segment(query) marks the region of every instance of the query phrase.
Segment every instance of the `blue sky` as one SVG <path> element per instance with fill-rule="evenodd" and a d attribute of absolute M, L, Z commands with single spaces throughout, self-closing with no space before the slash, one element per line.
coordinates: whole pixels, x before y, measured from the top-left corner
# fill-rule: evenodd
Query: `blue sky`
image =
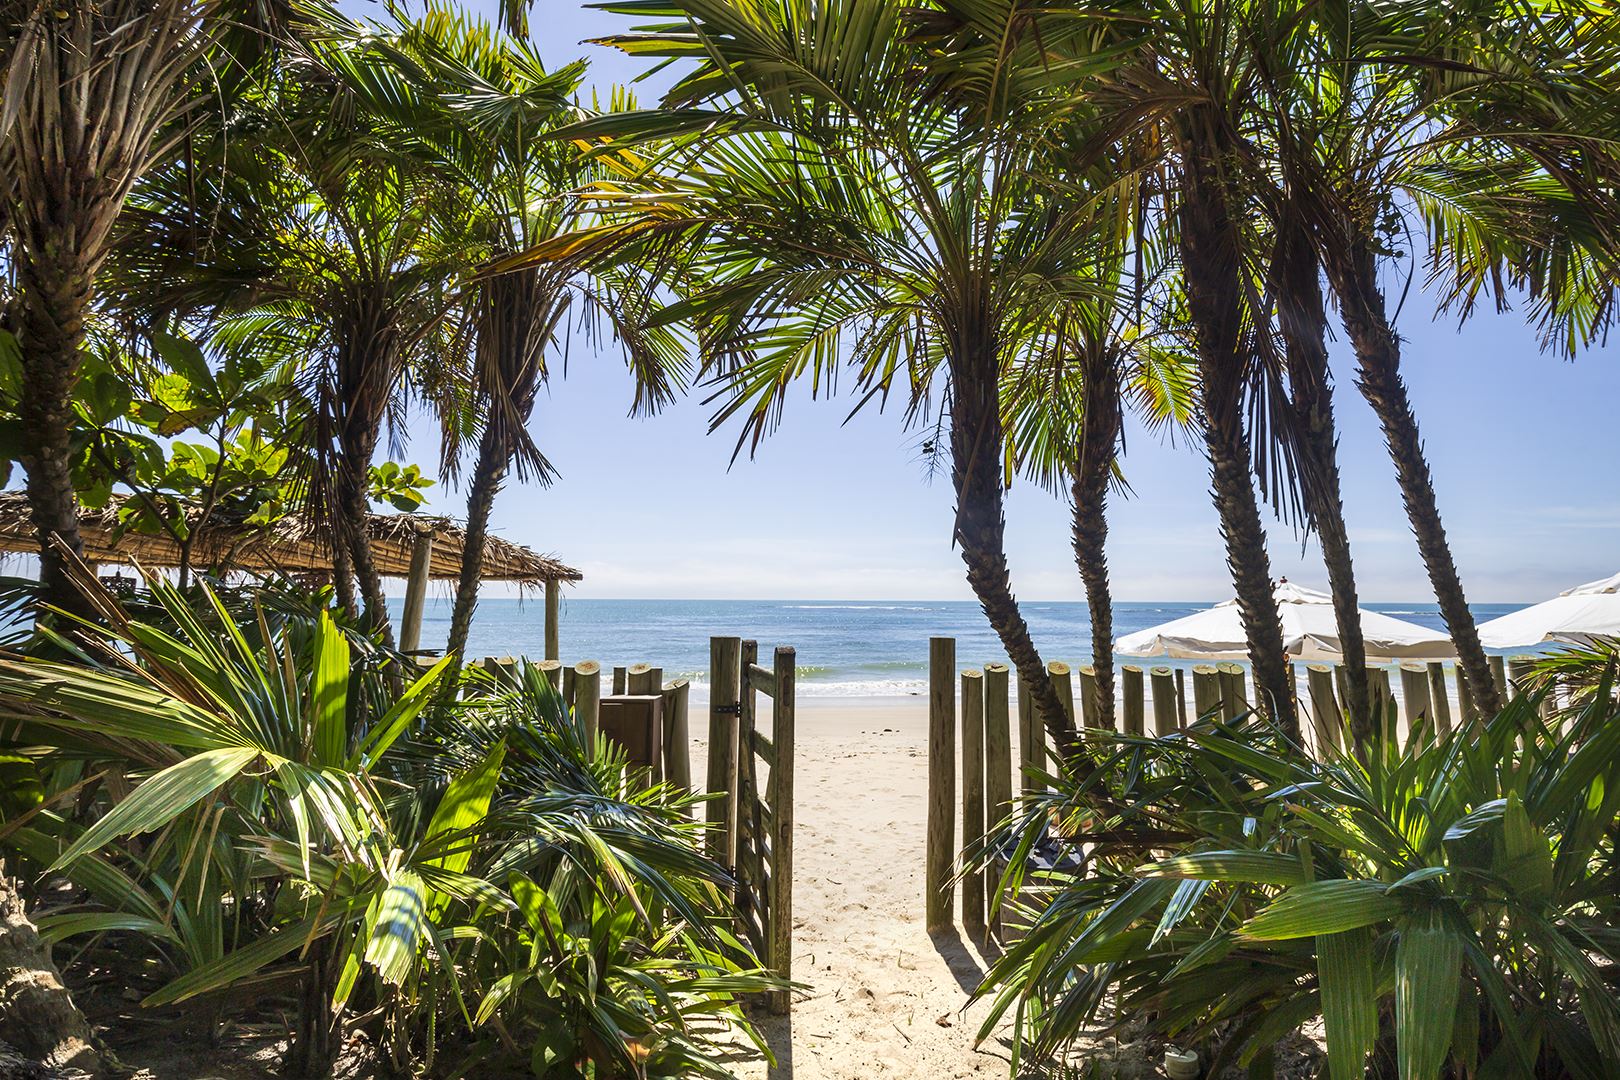
<path fill-rule="evenodd" d="M 493 525 L 503 537 L 556 553 L 585 572 L 580 597 L 831 598 L 970 598 L 950 536 L 952 500 L 948 476 L 929 477 L 897 410 L 863 412 L 845 425 L 849 400 L 794 401 L 781 428 L 753 458 L 730 464 L 735 429 L 709 436 L 700 393 L 649 419 L 628 417 L 633 387 L 617 348 L 574 337 L 567 369 L 535 408 L 531 431 L 561 473 L 551 488 L 512 485 L 500 496 Z M 1482 314 L 1459 330 L 1454 320 L 1431 321 L 1432 309 L 1415 288 L 1399 325 L 1407 338 L 1405 370 L 1452 544 L 1470 599 L 1480 602 L 1531 601 L 1620 569 L 1620 345 L 1589 351 L 1572 364 L 1542 353 L 1520 314 Z M 1204 460 L 1184 438 L 1172 445 L 1132 427 L 1124 466 L 1135 497 L 1113 501 L 1109 550 L 1116 596 L 1122 600 L 1214 600 L 1231 594 Z M 1362 596 L 1369 601 L 1428 601 L 1431 597 L 1375 419 L 1354 388 L 1348 348 L 1334 343 L 1345 501 Z M 1067 507 L 1039 490 L 1020 486 L 1008 499 L 1008 545 L 1016 590 L 1029 599 L 1078 599 L 1083 595 L 1069 549 Z M 539 0 L 532 15 L 534 34 L 549 64 L 588 56 L 598 87 L 632 77 L 640 67 L 613 52 L 580 43 L 627 23 L 618 17 L 583 9 L 572 0 Z M 1326 580 L 1314 544 L 1304 550 L 1291 529 L 1270 524 L 1275 572 L 1320 588 Z M 426 424 L 416 421 L 405 459 L 436 465 L 436 441 Z M 443 486 L 434 489 L 433 509 L 459 515 L 464 496 Z M 352 14 L 376 13 L 375 5 L 349 2 Z"/>

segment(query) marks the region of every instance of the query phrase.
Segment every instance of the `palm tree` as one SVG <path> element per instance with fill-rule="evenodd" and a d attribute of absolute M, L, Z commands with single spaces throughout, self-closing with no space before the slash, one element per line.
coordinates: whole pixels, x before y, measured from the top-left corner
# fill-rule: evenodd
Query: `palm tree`
<path fill-rule="evenodd" d="M 73 397 L 96 280 L 126 196 L 144 170 L 167 154 L 181 133 L 173 123 L 194 97 L 189 75 L 208 44 L 203 5 L 189 0 L 110 0 L 106 3 L 57 6 L 23 2 L 6 3 L 1 19 L 6 71 L 0 127 L 0 214 L 9 233 L 18 288 L 9 311 L 23 358 L 21 419 L 28 496 L 41 546 L 41 577 L 48 602 L 74 611 L 84 608 L 67 578 L 67 552 L 83 554 L 72 474 Z"/>
<path fill-rule="evenodd" d="M 184 161 L 151 177 L 137 192 L 116 270 L 130 306 L 147 322 L 194 318 L 222 328 L 234 340 L 265 333 L 279 358 L 294 357 L 296 381 L 309 412 L 304 425 L 311 442 L 310 510 L 331 524 L 335 584 L 344 604 L 386 637 L 392 636 L 366 527 L 370 470 L 387 422 L 398 417 L 411 387 L 407 377 L 449 351 L 454 280 L 469 262 L 470 238 L 446 225 L 443 207 L 462 191 L 394 134 L 381 117 L 394 103 L 374 98 L 390 88 L 347 77 L 381 47 L 376 33 L 345 22 L 308 43 L 300 62 L 286 64 L 238 109 L 231 128 L 217 127 L 194 137 L 194 152 L 203 168 Z M 240 128 L 255 131 L 253 140 L 234 137 Z"/>
<path fill-rule="evenodd" d="M 1094 196 L 1038 182 L 1041 127 L 1063 119 L 1036 108 L 1040 81 L 998 66 L 993 42 L 971 76 L 939 79 L 909 13 L 888 0 L 849 0 L 831 7 L 792 0 L 746 6 L 710 0 L 678 0 L 659 9 L 672 23 L 607 39 L 637 56 L 691 57 L 699 40 L 705 54 L 668 95 L 664 114 L 632 114 L 585 127 L 586 134 L 686 139 L 661 170 L 656 207 L 625 197 L 623 229 L 662 252 L 680 242 L 692 256 L 668 272 L 685 294 L 666 317 L 690 319 L 724 395 L 715 423 L 742 416 L 740 447 L 755 446 L 780 420 L 789 387 L 808 376 L 818 392 L 833 389 L 840 369 L 851 369 L 865 402 L 902 385 L 918 420 L 939 400 L 957 508 L 953 530 L 973 590 L 1058 745 L 1073 747 L 1073 731 L 1016 603 L 1004 549 L 1004 433 L 1000 396 L 1005 374 L 1035 326 L 1055 326 L 1055 312 L 1096 292 Z M 606 6 L 634 14 L 638 5 Z"/>

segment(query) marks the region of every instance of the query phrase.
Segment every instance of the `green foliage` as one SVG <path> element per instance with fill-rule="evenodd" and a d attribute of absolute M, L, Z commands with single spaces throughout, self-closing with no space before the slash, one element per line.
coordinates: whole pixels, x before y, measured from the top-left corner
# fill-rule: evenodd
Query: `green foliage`
<path fill-rule="evenodd" d="M 73 884 L 74 900 L 44 913 L 39 924 L 52 941 L 113 935 L 145 941 L 168 977 L 144 988 L 146 1006 L 213 1000 L 242 983 L 303 982 L 301 1032 L 358 1011 L 396 1069 L 413 1061 L 532 1062 L 536 1075 L 723 1075 L 714 1058 L 728 1026 L 750 1033 L 737 997 L 774 986 L 730 932 L 724 873 L 703 857 L 690 794 L 631 786 L 621 754 L 604 743 L 589 747 L 544 674 L 528 667 L 507 679 L 472 673 L 459 701 L 438 692 L 446 660 L 398 688 L 394 657 L 361 652 L 325 609 L 309 615 L 261 603 L 230 605 L 205 584 L 188 594 L 153 578 L 148 602 L 161 617 L 135 619 L 105 595 L 96 599 L 110 627 L 83 627 L 75 660 L 0 656 L 0 708 L 16 721 L 14 767 L 25 769 L 39 793 L 4 807 L 0 841 L 33 865 Z M 116 801 L 91 793 L 89 817 L 65 809 L 87 780 L 118 774 L 129 790 Z"/>
<path fill-rule="evenodd" d="M 425 490 L 434 485 L 434 481 L 422 474 L 418 466 L 413 464 L 402 466 L 391 461 L 370 468 L 369 496 L 375 501 L 385 501 L 401 512 L 415 512 L 426 500 Z"/>
<path fill-rule="evenodd" d="M 1620 1069 L 1620 1011 L 1607 980 L 1619 955 L 1615 831 L 1620 819 L 1620 718 L 1612 665 L 1588 700 L 1547 719 L 1539 695 L 1520 697 L 1479 728 L 1378 744 L 1366 756 L 1310 761 L 1258 724 L 1223 725 L 1211 717 L 1176 737 L 1122 739 L 1107 768 L 1084 785 L 1061 777 L 1055 792 L 1033 795 L 1009 826 L 1025 846 L 1049 829 L 1077 844 L 1103 834 L 1084 875 L 1024 875 L 1018 857 L 1003 877 L 1000 898 L 1028 915 L 1029 929 L 994 966 L 978 993 L 995 1001 L 980 1037 L 1011 1010 L 1030 1050 L 1051 1054 L 1097 1017 L 1103 1002 L 1182 1041 L 1211 1041 L 1220 1060 L 1247 1063 L 1286 1033 L 1318 1015 L 1324 1019 L 1332 1077 L 1363 1076 L 1370 1058 L 1404 1080 L 1466 1075 L 1607 1076 Z M 1098 820 L 1095 784 L 1107 784 L 1114 817 Z"/>

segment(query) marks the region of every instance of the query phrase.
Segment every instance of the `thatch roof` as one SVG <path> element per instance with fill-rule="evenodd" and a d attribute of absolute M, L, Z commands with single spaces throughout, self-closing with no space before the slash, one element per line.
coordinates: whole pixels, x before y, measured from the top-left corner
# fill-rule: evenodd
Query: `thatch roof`
<path fill-rule="evenodd" d="M 269 527 L 213 522 L 196 534 L 191 562 L 195 566 L 293 575 L 330 572 L 332 565 L 328 531 L 314 527 L 302 518 L 293 515 Z M 407 577 L 417 536 L 426 531 L 434 534 L 430 574 L 432 580 L 458 579 L 466 532 L 449 518 L 404 514 L 371 514 L 368 523 L 374 559 L 382 576 Z M 178 566 L 180 547 L 166 534 L 151 536 L 119 531 L 119 512 L 127 496 L 115 495 L 103 509 L 81 509 L 80 528 L 87 562 L 142 565 L 153 570 Z M 580 571 L 501 538 L 486 537 L 482 580 L 515 582 L 534 587 L 548 581 L 579 581 Z M 0 553 L 36 554 L 40 548 L 25 494 L 5 491 L 0 494 Z"/>

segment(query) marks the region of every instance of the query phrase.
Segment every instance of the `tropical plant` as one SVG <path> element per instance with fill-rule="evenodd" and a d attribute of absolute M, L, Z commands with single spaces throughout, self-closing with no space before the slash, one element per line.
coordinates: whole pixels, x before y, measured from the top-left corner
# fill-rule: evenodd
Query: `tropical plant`
<path fill-rule="evenodd" d="M 1000 400 L 1004 377 L 1017 357 L 1097 290 L 1098 224 L 1129 199 L 1128 192 L 1088 186 L 1084 172 L 1068 172 L 1069 183 L 1042 183 L 1047 137 L 1070 137 L 1065 111 L 1040 107 L 1052 84 L 994 60 L 1005 41 L 993 36 L 975 78 L 962 78 L 938 61 L 926 21 L 885 0 L 853 0 L 825 7 L 793 0 L 748 6 L 705 0 L 607 7 L 672 21 L 608 40 L 636 56 L 696 60 L 656 113 L 631 113 L 581 125 L 580 133 L 629 141 L 654 137 L 677 140 L 655 175 L 620 193 L 618 233 L 679 268 L 668 275 L 681 297 L 664 315 L 693 325 L 723 401 L 715 422 L 741 417 L 739 448 L 758 445 L 780 420 L 790 388 L 808 378 L 817 393 L 835 388 L 839 371 L 849 371 L 866 403 L 900 389 L 909 399 L 908 418 L 926 421 L 937 401 L 957 504 L 953 532 L 970 584 L 1058 746 L 1073 745 L 1073 731 L 1013 595 L 1004 548 L 1005 435 Z M 700 55 L 690 47 L 693 33 L 707 44 Z"/>
<path fill-rule="evenodd" d="M 358 652 L 326 612 L 311 618 L 254 604 L 243 621 L 205 583 L 186 595 L 155 578 L 147 583 L 164 623 L 137 620 L 80 574 L 103 628 L 60 639 L 78 661 L 0 658 L 0 702 L 44 781 L 38 801 L 3 828 L 5 844 L 84 891 L 79 902 L 40 921 L 51 938 L 114 932 L 142 934 L 165 956 L 174 977 L 147 995 L 146 1005 L 212 998 L 245 979 L 293 979 L 300 989 L 290 1066 L 300 1075 L 324 1075 L 340 1051 L 352 1002 L 396 1067 L 447 1046 L 479 1057 L 512 1052 L 523 1037 L 540 1076 L 592 1062 L 632 1072 L 634 1058 L 701 1066 L 714 1047 L 687 1028 L 693 1014 L 741 1022 L 734 995 L 772 986 L 728 931 L 723 872 L 701 856 L 686 794 L 629 789 L 621 755 L 587 744 L 540 671 L 526 670 L 514 688 L 468 687 L 473 697 L 446 709 L 435 686 L 450 664 L 444 659 L 396 696 L 386 672 L 391 654 Z M 538 889 L 579 945 L 558 959 L 569 973 L 523 967 Z M 541 1021 L 508 1001 L 532 979 L 561 978 L 550 1021 Z M 123 795 L 83 826 L 60 805 L 99 783 Z M 478 1028 L 499 1018 L 500 1039 L 489 1047 Z"/>
<path fill-rule="evenodd" d="M 1541 694 L 1521 696 L 1481 725 L 1436 733 L 1421 725 L 1409 736 L 1315 762 L 1276 744 L 1270 728 L 1205 719 L 1181 736 L 1121 739 L 1112 767 L 1031 797 L 1012 825 L 1022 845 L 1003 878 L 1001 896 L 1011 902 L 1027 884 L 1020 856 L 1051 823 L 1071 843 L 1094 844 L 1085 876 L 1052 873 L 1029 889 L 1030 928 L 991 969 L 978 993 L 995 998 L 983 1034 L 1011 1010 L 1031 1052 L 1052 1053 L 1098 1016 L 1104 1003 L 1179 1040 L 1213 1043 L 1216 1062 L 1251 1062 L 1294 1028 L 1321 1016 L 1333 1078 L 1397 1074 L 1404 1080 L 1467 1075 L 1604 1076 L 1620 1067 L 1620 1013 L 1606 980 L 1620 950 L 1612 931 L 1617 866 L 1612 838 L 1620 813 L 1616 757 L 1620 734 L 1612 664 L 1592 701 L 1549 722 L 1540 717 Z M 1099 822 L 1084 786 L 1111 778 L 1121 815 Z"/>

